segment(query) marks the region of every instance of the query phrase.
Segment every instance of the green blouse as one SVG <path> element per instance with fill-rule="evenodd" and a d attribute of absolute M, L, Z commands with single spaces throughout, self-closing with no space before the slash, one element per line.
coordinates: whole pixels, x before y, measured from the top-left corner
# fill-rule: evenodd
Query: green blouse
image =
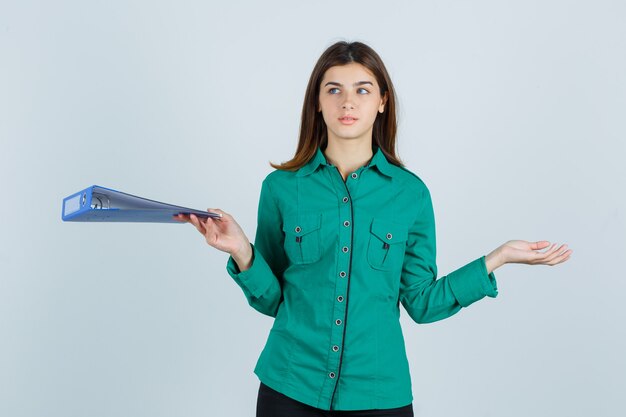
<path fill-rule="evenodd" d="M 276 170 L 267 175 L 261 188 L 252 265 L 242 273 L 231 255 L 226 266 L 228 273 L 242 289 L 250 305 L 262 313 L 276 318 L 254 371 L 262 382 L 287 396 L 311 406 L 327 410 L 383 409 L 405 406 L 413 401 L 409 369 L 400 322 L 400 303 L 416 323 L 429 323 L 447 318 L 485 296 L 496 297 L 498 292 L 494 273 L 487 273 L 484 255 L 437 280 L 435 221 L 429 189 L 419 177 L 405 168 L 391 164 L 379 148 L 373 146 L 374 155 L 369 164 L 351 173 L 345 182 L 337 168 L 328 162 L 320 148 L 308 163 L 295 172 Z"/>

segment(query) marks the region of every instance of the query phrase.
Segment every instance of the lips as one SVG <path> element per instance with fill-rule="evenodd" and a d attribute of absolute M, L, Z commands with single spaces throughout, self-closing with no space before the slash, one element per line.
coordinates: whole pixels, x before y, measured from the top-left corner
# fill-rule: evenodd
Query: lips
<path fill-rule="evenodd" d="M 352 116 L 348 115 L 346 116 L 344 116 L 338 119 L 342 124 L 346 125 L 350 125 L 355 123 L 358 119 Z"/>

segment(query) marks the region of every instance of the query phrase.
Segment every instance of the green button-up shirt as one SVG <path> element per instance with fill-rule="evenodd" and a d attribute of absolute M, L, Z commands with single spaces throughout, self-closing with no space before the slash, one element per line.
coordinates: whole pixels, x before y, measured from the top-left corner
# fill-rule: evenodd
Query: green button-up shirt
<path fill-rule="evenodd" d="M 442 320 L 486 296 L 497 297 L 497 287 L 494 272 L 487 274 L 484 255 L 437 280 L 435 222 L 429 189 L 419 177 L 405 168 L 390 164 L 378 146 L 373 146 L 374 155 L 368 164 L 351 173 L 345 182 L 337 168 L 328 162 L 320 149 L 308 163 L 295 172 L 276 170 L 267 175 L 262 184 L 258 209 L 258 221 L 251 268 L 241 272 L 231 255 L 225 268 L 243 291 L 250 305 L 262 313 L 276 318 L 254 371 L 264 384 L 300 402 L 327 410 L 379 409 L 400 407 L 413 402 L 411 381 L 403 336 L 399 320 L 401 303 L 415 323 L 426 323 Z"/>

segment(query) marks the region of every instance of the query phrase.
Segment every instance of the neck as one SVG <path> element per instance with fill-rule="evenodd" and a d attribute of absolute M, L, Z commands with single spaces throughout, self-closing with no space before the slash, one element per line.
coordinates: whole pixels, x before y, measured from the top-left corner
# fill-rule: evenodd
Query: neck
<path fill-rule="evenodd" d="M 349 174 L 361 167 L 367 165 L 373 156 L 372 145 L 371 141 L 335 141 L 329 140 L 326 148 L 323 152 L 328 162 L 337 167 L 342 176 L 345 180 Z"/>

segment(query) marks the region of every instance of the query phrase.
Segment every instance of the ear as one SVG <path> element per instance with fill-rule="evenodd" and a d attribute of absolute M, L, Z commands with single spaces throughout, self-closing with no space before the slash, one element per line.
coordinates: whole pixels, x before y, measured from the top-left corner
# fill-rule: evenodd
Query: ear
<path fill-rule="evenodd" d="M 388 98 L 388 92 L 385 92 L 384 96 L 382 97 L 381 102 L 378 109 L 379 113 L 383 113 L 384 112 L 384 108 L 387 102 Z"/>

